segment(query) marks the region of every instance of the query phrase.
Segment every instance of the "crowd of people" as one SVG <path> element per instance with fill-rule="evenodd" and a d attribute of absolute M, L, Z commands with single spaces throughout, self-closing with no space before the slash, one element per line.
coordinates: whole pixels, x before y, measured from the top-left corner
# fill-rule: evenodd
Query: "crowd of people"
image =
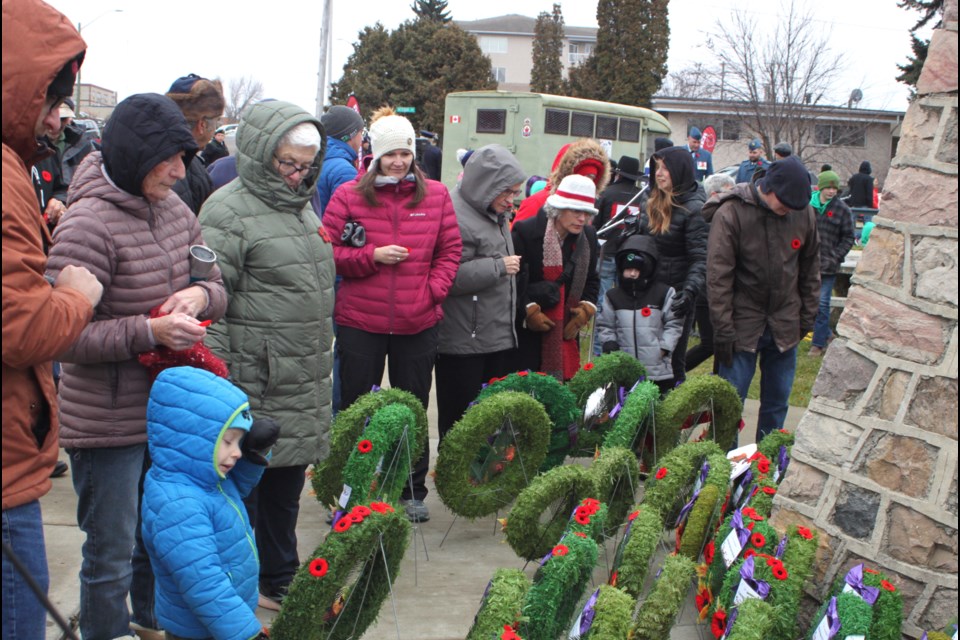
<path fill-rule="evenodd" d="M 815 354 L 830 341 L 829 302 L 838 267 L 853 243 L 852 213 L 839 195 L 840 177 L 825 169 L 812 190 L 808 171 L 784 144 L 771 164 L 754 139 L 736 180 L 713 174 L 712 158 L 693 127 L 685 147 L 660 138 L 649 160 L 650 187 L 642 187 L 640 159 L 626 155 L 613 164 L 599 143 L 585 138 L 560 148 L 543 188 L 530 194 L 530 176 L 506 148 L 491 144 L 464 154 L 462 175 L 452 190 L 428 176 L 418 161 L 413 123 L 385 106 L 367 121 L 354 109 L 334 105 L 319 119 L 283 100 L 263 100 L 242 113 L 232 156 L 218 128 L 225 103 L 221 82 L 189 74 L 175 80 L 165 93 L 134 94 L 118 104 L 97 142 L 72 125 L 74 85 L 86 46 L 68 20 L 38 0 L 16 0 L 3 4 L 3 638 L 43 638 L 45 611 L 12 560 L 19 557 L 44 591 L 49 583 L 39 500 L 49 489 L 60 446 L 69 456 L 83 542 L 79 624 L 85 640 L 131 637 L 179 639 L 258 637 L 257 606 L 279 609 L 299 564 L 296 529 L 307 467 L 326 458 L 332 415 L 381 383 L 383 376 L 427 405 L 435 378 L 440 439 L 449 432 L 488 379 L 519 370 L 539 370 L 566 382 L 580 369 L 585 346 L 635 355 L 665 395 L 705 358 L 745 397 L 759 357 L 762 380 L 758 437 L 783 424 L 800 341 L 812 330 Z M 425 522 L 429 450 L 419 451 L 401 502 L 411 520 Z M 872 187 L 868 162 L 849 185 L 859 199 Z M 596 229 L 625 217 L 634 223 L 600 240 Z M 696 319 L 702 342 L 687 351 Z"/>

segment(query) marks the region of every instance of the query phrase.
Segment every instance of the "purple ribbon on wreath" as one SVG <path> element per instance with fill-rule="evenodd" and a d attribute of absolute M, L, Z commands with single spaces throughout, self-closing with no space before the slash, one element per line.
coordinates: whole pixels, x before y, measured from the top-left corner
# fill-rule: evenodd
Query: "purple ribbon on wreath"
<path fill-rule="evenodd" d="M 740 477 L 737 483 L 737 488 L 734 493 L 738 491 L 741 492 L 732 506 L 736 507 L 742 504 L 747 504 L 749 500 L 749 497 L 748 489 L 752 483 L 753 475 L 752 470 L 748 468 Z M 745 502 L 744 498 L 745 493 L 748 497 L 748 498 Z"/>
<path fill-rule="evenodd" d="M 608 417 L 613 420 L 619 413 L 622 409 L 625 403 L 626 396 L 626 392 L 624 387 L 619 387 L 618 392 L 618 401 L 616 405 L 608 412 Z"/>
<path fill-rule="evenodd" d="M 751 531 L 744 526 L 742 514 L 740 510 L 736 510 L 731 519 L 731 528 L 736 531 L 741 546 L 745 545 L 751 534 Z"/>
<path fill-rule="evenodd" d="M 331 521 L 331 528 L 333 528 L 342 517 L 346 515 L 346 511 L 338 509 L 333 514 Z"/>
<path fill-rule="evenodd" d="M 775 558 L 780 559 L 782 558 L 786 547 L 788 543 L 788 539 L 785 534 L 781 539 L 776 549 L 774 556 Z"/>
<path fill-rule="evenodd" d="M 685 519 L 691 510 L 703 487 L 710 469 L 710 464 L 706 461 L 704 461 L 701 467 L 698 486 L 687 503 L 682 508 L 675 523 L 674 527 L 678 527 Z"/>
<path fill-rule="evenodd" d="M 845 583 L 851 587 L 864 601 L 871 605 L 875 603 L 879 595 L 879 588 L 865 585 L 863 581 L 863 564 L 861 563 L 853 567 L 846 575 L 844 579 Z"/>
<path fill-rule="evenodd" d="M 580 620 L 579 631 L 580 636 L 585 635 L 590 629 L 596 613 L 595 610 L 595 606 L 598 599 L 599 589 L 597 589 L 592 595 L 583 608 Z"/>
<path fill-rule="evenodd" d="M 372 393 L 377 392 L 379 392 L 381 389 L 382 388 L 378 385 L 374 384 L 373 386 L 372 384 L 371 391 Z"/>
<path fill-rule="evenodd" d="M 726 625 L 724 631 L 724 638 L 730 635 L 733 629 L 733 627 L 738 616 L 738 608 L 733 608 L 728 615 Z"/>
<path fill-rule="evenodd" d="M 741 580 L 743 581 L 759 595 L 761 599 L 765 600 L 769 594 L 770 590 L 770 586 L 767 582 L 754 577 L 754 562 L 755 556 L 751 556 L 745 560 L 741 566 L 740 571 Z"/>
<path fill-rule="evenodd" d="M 778 476 L 777 481 L 780 482 L 783 478 L 788 465 L 789 465 L 789 459 L 786 446 L 781 445 L 778 456 Z"/>
<path fill-rule="evenodd" d="M 837 601 L 836 597 L 832 597 L 829 602 L 825 616 L 828 623 L 828 637 L 832 638 L 838 633 L 841 627 L 841 621 L 837 609 Z"/>

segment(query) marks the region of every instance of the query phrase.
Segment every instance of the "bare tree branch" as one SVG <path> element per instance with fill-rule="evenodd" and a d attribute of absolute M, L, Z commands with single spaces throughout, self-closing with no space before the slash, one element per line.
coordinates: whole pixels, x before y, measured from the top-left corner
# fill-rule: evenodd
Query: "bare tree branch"
<path fill-rule="evenodd" d="M 227 119 L 233 122 L 239 121 L 240 116 L 248 106 L 260 100 L 264 94 L 262 83 L 250 76 L 238 78 L 231 78 L 228 82 L 228 96 L 226 110 Z"/>

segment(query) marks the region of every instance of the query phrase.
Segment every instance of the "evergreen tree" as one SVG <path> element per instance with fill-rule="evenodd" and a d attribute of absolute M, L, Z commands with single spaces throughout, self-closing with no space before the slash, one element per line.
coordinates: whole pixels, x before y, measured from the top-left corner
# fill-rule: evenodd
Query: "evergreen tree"
<path fill-rule="evenodd" d="M 538 15 L 534 31 L 533 52 L 533 64 L 531 72 L 531 90 L 536 92 L 562 95 L 565 91 L 563 77 L 562 56 L 563 52 L 564 22 L 560 3 L 554 3 L 552 13 L 542 12 Z"/>
<path fill-rule="evenodd" d="M 379 23 L 362 31 L 345 66 L 342 78 L 332 86 L 331 102 L 343 103 L 351 92 L 355 93 L 365 117 L 374 109 L 384 104 L 415 108 L 414 114 L 407 114 L 415 127 L 443 133 L 445 97 L 448 92 L 490 89 L 496 87 L 491 78 L 490 59 L 483 55 L 475 38 L 454 24 L 421 19 L 404 23 L 390 34 Z"/>
<path fill-rule="evenodd" d="M 597 7 L 598 34 L 596 47 L 589 59 L 579 68 L 570 72 L 571 90 L 576 96 L 633 105 L 649 106 L 652 97 L 660 87 L 667 72 L 666 65 L 669 41 L 668 0 L 599 0 Z"/>
<path fill-rule="evenodd" d="M 921 17 L 914 26 L 910 29 L 912 53 L 905 64 L 897 66 L 901 73 L 896 79 L 900 82 L 906 84 L 911 87 L 911 93 L 915 92 L 922 68 L 927 56 L 930 40 L 922 40 L 916 36 L 916 32 L 931 22 L 936 16 L 940 15 L 943 9 L 943 0 L 901 0 L 897 7 L 915 10 L 921 13 Z M 939 27 L 942 21 L 938 20 L 934 27 Z"/>
<path fill-rule="evenodd" d="M 448 2 L 445 0 L 415 0 L 411 8 L 417 16 L 417 20 L 426 20 L 446 24 L 451 21 L 451 16 L 447 8 Z"/>

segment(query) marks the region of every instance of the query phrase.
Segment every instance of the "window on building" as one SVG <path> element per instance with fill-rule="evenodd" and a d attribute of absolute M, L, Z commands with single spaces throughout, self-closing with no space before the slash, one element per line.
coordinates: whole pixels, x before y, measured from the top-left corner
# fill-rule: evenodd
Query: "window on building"
<path fill-rule="evenodd" d="M 506 118 L 506 109 L 477 109 L 476 124 L 476 133 L 488 133 L 501 134 L 505 132 Z"/>
<path fill-rule="evenodd" d="M 713 127 L 718 141 L 739 141 L 741 137 L 741 121 L 717 115 L 715 116 L 709 116 L 696 120 L 688 120 L 687 126 L 687 130 L 695 126 L 702 131 L 709 127 Z"/>
<path fill-rule="evenodd" d="M 550 134 L 569 135 L 570 125 L 570 112 L 566 110 L 547 108 L 545 114 L 545 133 Z"/>
<path fill-rule="evenodd" d="M 596 132 L 595 137 L 601 139 L 616 140 L 617 138 L 618 124 L 618 119 L 615 117 L 598 115 L 596 119 Z"/>
<path fill-rule="evenodd" d="M 479 45 L 483 54 L 503 54 L 507 53 L 507 37 L 485 36 L 481 36 L 479 39 Z"/>
<path fill-rule="evenodd" d="M 587 42 L 570 42 L 569 47 L 569 55 L 568 62 L 569 66 L 577 66 L 583 63 L 593 53 L 593 43 Z"/>
<path fill-rule="evenodd" d="M 626 142 L 639 142 L 640 136 L 641 124 L 639 120 L 626 118 L 620 118 L 619 135 L 619 140 Z"/>
<path fill-rule="evenodd" d="M 495 82 L 499 84 L 506 82 L 506 67 L 491 67 L 491 79 Z"/>
<path fill-rule="evenodd" d="M 865 126 L 861 125 L 836 123 L 836 124 L 817 124 L 814 131 L 815 143 L 819 145 L 830 146 L 865 147 L 866 130 Z"/>
<path fill-rule="evenodd" d="M 589 137 L 593 137 L 594 133 L 594 115 L 589 113 L 572 112 L 570 135 L 574 136 Z"/>

